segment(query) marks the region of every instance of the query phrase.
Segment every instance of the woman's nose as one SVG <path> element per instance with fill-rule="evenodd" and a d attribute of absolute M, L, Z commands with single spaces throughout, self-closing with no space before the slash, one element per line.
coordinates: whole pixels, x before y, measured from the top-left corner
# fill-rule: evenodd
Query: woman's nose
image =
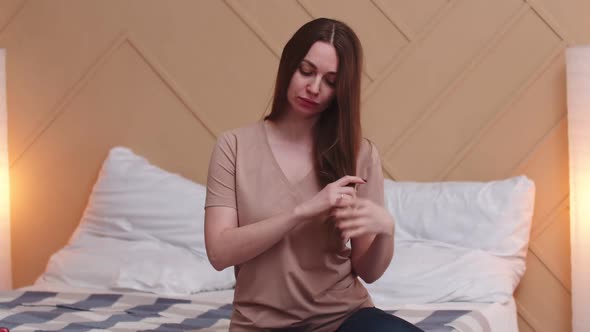
<path fill-rule="evenodd" d="M 315 95 L 319 94 L 320 88 L 321 78 L 318 76 L 314 77 L 316 78 L 310 79 L 312 80 L 308 83 L 307 88 L 308 92 Z"/>

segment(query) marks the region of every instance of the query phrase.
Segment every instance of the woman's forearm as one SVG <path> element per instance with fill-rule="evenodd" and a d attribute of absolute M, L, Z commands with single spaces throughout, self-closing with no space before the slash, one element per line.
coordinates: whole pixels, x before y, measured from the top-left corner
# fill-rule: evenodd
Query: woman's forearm
<path fill-rule="evenodd" d="M 228 267 L 241 264 L 252 259 L 266 251 L 281 240 L 288 232 L 304 219 L 294 210 L 279 215 L 244 226 L 238 227 L 233 227 L 223 230 L 209 239 L 208 251 L 208 256 L 211 263 L 215 269 L 220 271 Z"/>
<path fill-rule="evenodd" d="M 352 257 L 353 268 L 357 275 L 361 277 L 366 283 L 371 283 L 377 280 L 385 271 L 389 265 L 393 256 L 393 234 L 378 234 L 373 236 L 373 239 L 368 247 L 361 253 Z"/>

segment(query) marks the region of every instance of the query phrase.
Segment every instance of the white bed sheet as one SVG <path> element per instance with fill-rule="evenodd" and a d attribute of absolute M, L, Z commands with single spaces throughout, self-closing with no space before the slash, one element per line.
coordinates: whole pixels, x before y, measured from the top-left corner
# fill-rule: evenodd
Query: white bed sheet
<path fill-rule="evenodd" d="M 389 304 L 386 297 L 381 297 L 377 294 L 373 294 L 373 299 L 376 306 L 381 309 L 389 311 L 396 310 L 396 315 L 402 317 L 412 323 L 418 321 L 424 317 L 416 313 L 420 311 L 445 310 L 464 310 L 475 311 L 486 319 L 489 323 L 490 331 L 497 332 L 518 332 L 516 303 L 513 297 L 505 304 L 495 303 L 448 302 L 444 303 L 416 304 L 409 304 L 401 306 Z M 167 295 L 176 298 L 183 298 L 219 306 L 226 304 L 231 303 L 233 298 L 233 289 L 218 291 L 204 292 L 187 296 Z M 76 288 L 63 284 L 50 283 L 50 284 L 39 282 L 34 285 L 22 288 L 24 290 L 64 292 L 101 293 L 113 293 L 113 290 L 101 290 L 85 288 Z M 128 291 L 136 295 L 155 296 L 155 294 Z M 453 326 L 456 330 L 461 331 L 461 326 Z M 478 315 L 473 315 L 473 319 L 477 319 Z M 165 294 L 157 294 L 161 296 Z M 120 292 L 127 292 L 123 290 Z"/>

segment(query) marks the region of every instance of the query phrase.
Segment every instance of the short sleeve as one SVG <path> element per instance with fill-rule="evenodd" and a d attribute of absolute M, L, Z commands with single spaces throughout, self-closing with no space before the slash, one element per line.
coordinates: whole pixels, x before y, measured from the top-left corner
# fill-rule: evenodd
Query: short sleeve
<path fill-rule="evenodd" d="M 211 156 L 208 172 L 207 183 L 207 192 L 205 204 L 205 208 L 212 206 L 224 206 L 233 208 L 237 208 L 236 199 L 236 152 L 237 144 L 235 135 L 228 133 L 224 133 L 219 136 Z"/>
<path fill-rule="evenodd" d="M 374 144 L 368 140 L 363 140 L 363 143 L 359 152 L 359 161 L 357 165 L 357 172 L 359 176 L 365 179 L 368 183 L 357 185 L 357 196 L 368 199 L 384 207 L 384 180 L 380 156 L 378 150 Z"/>

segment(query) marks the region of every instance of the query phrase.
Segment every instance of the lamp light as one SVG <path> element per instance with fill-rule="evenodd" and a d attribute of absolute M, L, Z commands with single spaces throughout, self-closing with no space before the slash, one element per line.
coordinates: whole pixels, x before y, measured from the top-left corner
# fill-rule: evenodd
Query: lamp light
<path fill-rule="evenodd" d="M 10 229 L 9 196 L 9 178 L 8 173 L 9 165 L 8 161 L 7 126 L 7 112 L 6 73 L 6 68 L 5 63 L 6 53 L 6 49 L 0 49 L 0 290 L 7 290 L 12 288 L 11 259 Z"/>
<path fill-rule="evenodd" d="M 575 332 L 587 331 L 590 326 L 590 284 L 586 281 L 590 276 L 590 45 L 570 47 L 566 51 L 567 85 L 568 147 L 569 151 L 570 221 L 572 292 L 572 325 Z"/>

